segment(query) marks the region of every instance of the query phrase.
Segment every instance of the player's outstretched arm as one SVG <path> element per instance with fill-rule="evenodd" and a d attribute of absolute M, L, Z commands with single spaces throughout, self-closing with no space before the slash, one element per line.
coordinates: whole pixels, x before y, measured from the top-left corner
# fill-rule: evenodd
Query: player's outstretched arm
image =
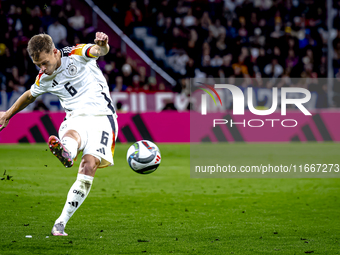
<path fill-rule="evenodd" d="M 95 56 L 98 57 L 106 55 L 109 51 L 110 48 L 108 44 L 108 37 L 105 33 L 101 32 L 97 32 L 96 35 L 96 37 L 94 41 L 96 45 L 95 45 L 90 49 L 90 53 Z"/>
<path fill-rule="evenodd" d="M 16 102 L 12 105 L 12 107 L 5 112 L 0 112 L 0 131 L 4 129 L 8 124 L 10 119 L 17 113 L 24 109 L 25 108 L 31 103 L 35 101 L 35 99 L 32 95 L 30 91 L 31 90 L 28 90 L 20 96 Z"/>

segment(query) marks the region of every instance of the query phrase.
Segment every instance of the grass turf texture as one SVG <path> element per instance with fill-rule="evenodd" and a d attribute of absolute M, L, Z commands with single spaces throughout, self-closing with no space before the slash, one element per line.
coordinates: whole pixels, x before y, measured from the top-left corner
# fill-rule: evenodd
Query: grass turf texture
<path fill-rule="evenodd" d="M 91 192 L 84 203 L 71 219 L 66 228 L 69 237 L 55 237 L 50 234 L 54 221 L 59 215 L 65 203 L 67 192 L 75 180 L 79 161 L 70 169 L 64 168 L 56 158 L 51 154 L 46 145 L 0 145 L 0 174 L 7 170 L 0 183 L 0 233 L 0 254 L 132 254 L 136 253 L 159 254 L 301 254 L 309 253 L 318 254 L 340 254 L 339 232 L 340 228 L 339 208 L 340 188 L 340 179 L 191 179 L 189 171 L 189 145 L 178 145 L 158 144 L 162 154 L 162 163 L 157 171 L 149 175 L 138 175 L 128 168 L 125 157 L 129 145 L 120 144 L 116 147 L 114 167 L 98 170 Z M 339 163 L 340 144 L 335 143 L 247 144 L 227 144 L 229 150 L 228 157 L 241 161 L 245 160 L 248 165 L 259 163 L 258 157 L 246 157 L 252 153 L 261 151 L 261 155 L 271 155 L 270 159 L 266 158 L 263 163 L 290 163 L 294 160 L 310 157 L 323 163 Z M 24 237 L 32 234 L 32 238 Z"/>

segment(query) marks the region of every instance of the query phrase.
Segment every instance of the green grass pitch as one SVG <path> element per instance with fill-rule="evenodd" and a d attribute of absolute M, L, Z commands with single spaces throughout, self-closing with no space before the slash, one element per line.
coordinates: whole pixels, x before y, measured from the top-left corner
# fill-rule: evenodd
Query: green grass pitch
<path fill-rule="evenodd" d="M 68 223 L 65 231 L 70 235 L 66 237 L 53 237 L 50 233 L 53 224 L 63 208 L 68 191 L 75 180 L 79 161 L 70 169 L 64 168 L 56 158 L 51 154 L 46 145 L 0 145 L 0 179 L 4 178 L 0 183 L 0 254 L 170 254 L 309 254 L 340 254 L 340 179 L 198 179 L 190 178 L 190 145 L 158 144 L 162 154 L 162 163 L 157 171 L 149 175 L 139 175 L 130 170 L 126 162 L 127 144 L 117 144 L 115 155 L 115 166 L 98 170 L 89 196 Z M 239 161 L 246 160 L 248 165 L 259 162 L 259 151 L 266 155 L 271 153 L 270 161 L 277 164 L 290 163 L 291 157 L 297 158 L 302 151 L 323 163 L 339 163 L 340 143 L 244 144 L 226 144 L 229 149 L 228 156 Z M 279 161 L 275 151 L 279 151 L 282 155 Z M 254 151 L 258 157 L 249 157 Z M 25 238 L 29 234 L 33 238 Z"/>

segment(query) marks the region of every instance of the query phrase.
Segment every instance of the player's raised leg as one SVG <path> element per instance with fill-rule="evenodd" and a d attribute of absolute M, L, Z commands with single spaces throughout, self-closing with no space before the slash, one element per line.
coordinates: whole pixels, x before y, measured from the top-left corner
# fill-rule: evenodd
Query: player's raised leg
<path fill-rule="evenodd" d="M 100 163 L 99 159 L 91 155 L 87 155 L 83 156 L 79 169 L 77 179 L 69 191 L 65 205 L 61 214 L 59 218 L 55 222 L 55 224 L 52 229 L 52 235 L 59 236 L 65 236 L 67 235 L 64 231 L 67 223 L 77 209 L 79 208 L 86 198 L 90 191 L 95 173 Z"/>
<path fill-rule="evenodd" d="M 61 125 L 58 136 L 63 137 L 71 130 L 77 130 L 77 134 L 79 134 L 79 145 L 78 149 L 83 152 L 83 157 L 79 167 L 77 179 L 69 191 L 64 208 L 59 218 L 55 222 L 52 232 L 53 235 L 67 235 L 64 230 L 69 220 L 84 201 L 88 195 L 90 191 L 95 173 L 97 169 L 113 165 L 113 151 L 114 151 L 117 126 L 116 120 L 111 116 L 94 116 L 85 118 L 81 117 L 71 118 Z"/>

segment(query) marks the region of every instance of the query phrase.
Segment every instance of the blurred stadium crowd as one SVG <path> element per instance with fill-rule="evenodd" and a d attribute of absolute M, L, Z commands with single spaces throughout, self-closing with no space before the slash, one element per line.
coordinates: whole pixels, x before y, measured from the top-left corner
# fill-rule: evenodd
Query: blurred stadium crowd
<path fill-rule="evenodd" d="M 41 33 L 48 33 L 53 39 L 57 48 L 73 45 L 86 42 L 93 42 L 97 30 L 92 26 L 90 22 L 86 22 L 86 17 L 82 15 L 81 10 L 75 8 L 71 1 L 51 1 L 47 6 L 45 2 L 21 0 L 23 1 L 0 1 L 0 25 L 1 29 L 0 38 L 0 90 L 10 92 L 14 91 L 23 92 L 31 87 L 35 80 L 38 70 L 31 60 L 27 53 L 26 47 L 29 39 L 36 34 Z M 137 67 L 133 59 L 127 57 L 118 49 L 111 47 L 111 52 L 104 57 L 99 58 L 97 62 L 107 79 L 111 91 L 151 91 L 168 90 L 163 83 L 157 84 L 155 77 L 147 77 L 145 67 Z M 91 16 L 87 18 L 91 22 Z"/>
<path fill-rule="evenodd" d="M 129 2 L 121 1 L 105 2 L 95 1 L 107 14 L 114 21 L 140 46 L 144 48 L 157 62 L 161 66 L 179 81 L 176 91 L 180 92 L 184 89 L 188 89 L 189 78 L 196 77 L 218 77 L 234 83 L 234 78 L 242 78 L 238 85 L 249 87 L 295 86 L 289 78 L 295 77 L 306 78 L 298 85 L 324 95 L 327 90 L 327 83 L 309 82 L 312 78 L 327 78 L 327 41 L 328 37 L 327 24 L 326 1 L 306 0 L 164 0 L 157 1 L 147 0 L 133 0 Z M 340 58 L 340 1 L 334 0 L 332 14 L 335 18 L 333 24 L 333 41 L 334 53 L 333 64 L 335 77 L 339 78 Z M 156 45 L 148 50 L 152 38 L 156 38 Z M 334 87 L 335 92 L 340 93 L 340 88 L 336 83 Z M 336 105 L 340 107 L 340 101 L 335 97 Z M 146 28 L 147 33 L 143 32 L 142 28 Z M 268 78 L 266 83 L 262 78 Z"/>
<path fill-rule="evenodd" d="M 305 78 L 301 85 L 320 94 L 325 94 L 327 90 L 326 83 L 308 82 L 313 78 L 327 78 L 327 50 L 326 1 L 305 0 L 163 0 L 101 1 L 97 0 L 95 3 L 160 66 L 179 82 L 173 89 L 162 83 L 158 84 L 154 77 L 147 77 L 145 68 L 137 66 L 133 59 L 125 56 L 120 49 L 111 48 L 111 53 L 99 59 L 98 64 L 108 81 L 111 91 L 163 91 L 172 90 L 176 92 L 189 94 L 189 78 L 198 77 L 217 77 L 233 83 L 235 78 L 242 78 L 238 85 L 244 87 L 251 86 L 255 87 L 292 86 L 290 78 L 295 77 Z M 37 1 L 0 1 L 0 87 L 2 91 L 26 91 L 34 82 L 37 71 L 26 51 L 27 41 L 35 34 L 45 32 L 51 35 L 57 48 L 92 41 L 96 30 L 91 23 L 91 18 L 83 16 L 81 10 L 67 0 Z M 334 35 L 333 46 L 334 50 L 333 65 L 335 77 L 340 78 L 340 1 L 334 0 L 333 9 L 334 17 L 333 28 L 338 33 Z M 334 84 L 334 92 L 340 94 L 340 85 Z M 340 106 L 340 97 L 334 97 L 336 106 Z M 268 78 L 268 82 L 263 82 L 263 78 Z"/>

